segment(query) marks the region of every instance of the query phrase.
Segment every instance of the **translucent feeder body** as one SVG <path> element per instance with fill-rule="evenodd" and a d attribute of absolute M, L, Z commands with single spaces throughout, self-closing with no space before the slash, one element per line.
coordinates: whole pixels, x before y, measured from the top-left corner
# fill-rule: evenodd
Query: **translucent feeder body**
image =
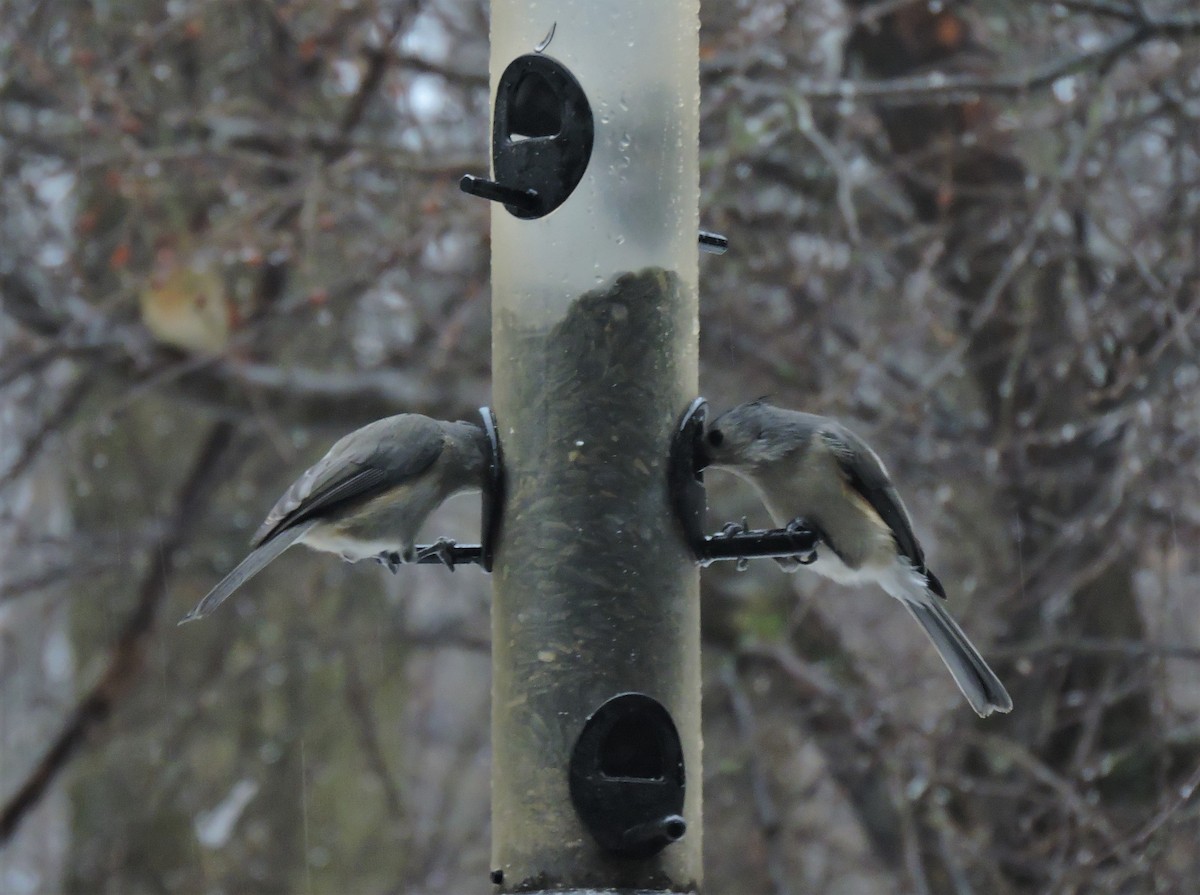
<path fill-rule="evenodd" d="M 582 181 L 565 204 L 544 218 L 520 222 L 499 206 L 493 209 L 492 228 L 494 308 L 510 310 L 521 320 L 547 322 L 583 293 L 601 286 L 620 273 L 656 266 L 676 272 L 694 301 L 697 289 L 698 175 L 698 0 L 493 0 L 490 65 L 492 88 L 512 60 L 532 52 L 554 31 L 543 52 L 567 66 L 583 87 L 593 111 L 595 138 L 591 160 Z"/>
<path fill-rule="evenodd" d="M 570 69 L 590 99 L 596 138 L 588 171 L 566 203 L 542 219 L 523 220 L 492 206 L 494 401 L 504 450 L 507 496 L 493 575 L 493 867 L 504 874 L 497 891 L 627 888 L 651 891 L 693 891 L 701 880 L 699 576 L 673 514 L 667 488 L 667 458 L 674 426 L 697 391 L 698 1 L 495 0 L 492 5 L 492 83 L 517 56 L 532 52 L 554 30 L 545 52 Z M 570 802 L 567 771 L 572 747 L 590 713 L 615 694 L 643 691 L 667 707 L 682 738 L 687 779 L 686 836 L 648 860 L 619 859 L 601 850 L 580 823 Z"/>

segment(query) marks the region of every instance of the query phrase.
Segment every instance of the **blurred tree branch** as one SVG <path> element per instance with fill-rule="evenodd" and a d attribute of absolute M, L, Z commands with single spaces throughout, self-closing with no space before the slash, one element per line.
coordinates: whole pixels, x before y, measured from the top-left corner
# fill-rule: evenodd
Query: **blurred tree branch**
<path fill-rule="evenodd" d="M 1118 59 L 1146 42 L 1157 39 L 1189 39 L 1200 36 L 1200 15 L 1188 14 L 1152 17 L 1138 11 L 1132 6 L 1097 4 L 1093 11 L 1116 17 L 1134 25 L 1096 46 L 1042 64 L 1023 72 L 1007 74 L 994 73 L 984 74 L 946 72 L 939 70 L 923 74 L 907 75 L 901 72 L 878 80 L 854 78 L 831 81 L 797 78 L 782 83 L 765 77 L 758 67 L 733 79 L 728 72 L 739 69 L 740 58 L 713 57 L 704 64 L 703 71 L 720 79 L 719 90 L 729 91 L 747 99 L 802 97 L 810 101 L 843 103 L 862 99 L 878 106 L 902 107 L 915 105 L 962 104 L 982 97 L 1017 98 L 1048 88 L 1064 77 L 1090 71 L 1104 71 Z M 868 31 L 887 27 L 888 13 L 872 20 L 872 26 L 859 26 Z M 895 6 L 902 8 L 914 5 L 906 2 Z"/>
<path fill-rule="evenodd" d="M 140 323 L 120 323 L 74 301 L 68 314 L 42 320 L 40 336 L 48 342 L 42 350 L 14 358 L 10 366 L 0 367 L 0 383 L 36 372 L 56 359 L 68 358 L 97 365 L 136 390 L 169 386 L 184 398 L 232 419 L 255 418 L 264 404 L 302 426 L 354 426 L 404 410 L 440 416 L 475 417 L 475 407 L 470 404 L 471 396 L 487 393 L 484 379 L 444 377 L 434 389 L 428 371 L 419 366 L 410 372 L 396 369 L 345 371 L 318 370 L 292 365 L 285 367 L 217 356 L 183 358 L 173 349 L 159 345 Z M 39 435 L 67 420 L 95 379 L 86 376 L 66 396 Z M 37 294 L 31 289 L 5 290 L 8 297 Z M 31 438 L 21 456 L 31 460 L 36 439 Z M 14 274 L 9 280 L 23 281 Z"/>
<path fill-rule="evenodd" d="M 1074 289 L 1068 264 L 1043 260 L 1059 239 L 1040 219 L 1054 190 L 1042 191 L 1033 210 L 1023 203 L 1027 168 L 1020 157 L 985 128 L 997 111 L 980 103 L 941 104 L 946 94 L 905 114 L 879 110 L 893 150 L 913 160 L 902 179 L 923 219 L 944 221 L 949 233 L 945 254 L 936 268 L 944 287 L 961 298 L 960 324 L 964 351 L 990 414 L 989 429 L 1000 436 L 1026 429 L 1055 433 L 1088 416 L 1094 378 L 1077 361 L 1063 366 L 1048 389 L 1043 366 L 1056 345 L 1072 340 L 1063 295 Z M 1000 454 L 1003 474 L 999 505 L 1012 505 L 1024 534 L 1025 594 L 1013 601 L 1009 635 L 1018 641 L 1042 639 L 1050 629 L 1083 639 L 1141 640 L 1145 636 L 1133 589 L 1134 553 L 1111 542 L 1117 504 L 1106 515 L 1109 524 L 1074 529 L 1067 540 L 1058 520 L 1095 517 L 1109 508 L 1107 483 L 1120 479 L 1122 437 L 1119 425 L 1098 438 L 1077 438 L 1048 447 L 1008 444 Z M 1070 653 L 1066 664 L 1048 662 L 1049 654 L 1025 654 L 1038 669 L 1014 688 L 1013 736 L 1057 774 L 1073 778 L 1120 744 L 1151 743 L 1158 740 L 1144 653 Z M 847 48 L 869 71 L 896 77 L 921 66 L 980 66 L 968 24 L 952 10 L 920 5 L 891 10 L 870 28 L 858 27 Z M 978 88 L 991 83 L 1001 97 L 1048 84 L 1085 64 L 1104 71 L 1123 53 L 1153 37 L 1190 37 L 1200 32 L 1196 17 L 1150 20 L 1139 7 L 1127 7 L 1136 24 L 1103 45 L 1015 84 L 972 75 Z M 1127 761 L 1100 786 L 1108 810 L 1126 815 L 1152 791 L 1164 756 L 1152 753 Z M 1038 849 L 1040 842 L 1017 831 L 1015 799 L 997 813 L 997 831 L 1014 848 Z M 1004 869 L 1014 885 L 1040 890 L 1046 883 L 1042 868 L 1030 878 L 1027 862 L 1009 860 Z M 1089 850 L 1095 830 L 1080 829 L 1078 840 L 1064 848 Z M 1065 179 L 1075 176 L 1082 144 L 1062 166 Z M 985 220 L 1011 222 L 1000 231 L 986 232 Z M 976 142 L 961 141 L 964 134 L 981 135 Z M 1047 820 L 1059 830 L 1072 822 Z"/>
<path fill-rule="evenodd" d="M 68 715 L 59 734 L 25 780 L 0 808 L 0 845 L 8 841 L 82 745 L 88 742 L 128 691 L 135 686 L 143 667 L 146 649 L 171 577 L 178 552 L 187 544 L 196 528 L 211 493 L 227 470 L 227 460 L 234 430 L 232 424 L 221 422 L 211 427 L 175 499 L 175 506 L 164 531 L 154 549 L 148 551 L 145 574 L 137 590 L 137 600 L 110 652 L 108 667 Z"/>
<path fill-rule="evenodd" d="M 836 632 L 823 621 L 816 609 L 809 609 L 792 642 L 774 647 L 757 647 L 742 643 L 741 627 L 737 620 L 740 600 L 721 586 L 730 573 L 710 567 L 702 580 L 704 646 L 710 651 L 716 649 L 734 657 L 740 666 L 770 665 L 789 682 L 788 691 L 802 707 L 802 721 L 807 734 L 814 740 L 829 766 L 830 772 L 854 809 L 874 852 L 887 867 L 900 868 L 903 862 L 899 814 L 891 798 L 885 763 L 880 760 L 880 743 L 888 739 L 888 733 L 876 723 L 867 723 L 861 714 L 868 711 L 860 696 L 866 686 Z M 789 578 L 779 574 L 770 597 L 760 591 L 759 598 L 788 605 L 796 600 Z"/>
<path fill-rule="evenodd" d="M 767 869 L 772 883 L 774 895 L 789 895 L 793 890 L 789 883 L 789 875 L 782 858 L 781 826 L 778 809 L 769 787 L 765 764 L 757 738 L 754 708 L 735 668 L 730 664 L 724 664 L 720 676 L 746 754 L 745 758 L 755 812 L 767 850 Z"/>

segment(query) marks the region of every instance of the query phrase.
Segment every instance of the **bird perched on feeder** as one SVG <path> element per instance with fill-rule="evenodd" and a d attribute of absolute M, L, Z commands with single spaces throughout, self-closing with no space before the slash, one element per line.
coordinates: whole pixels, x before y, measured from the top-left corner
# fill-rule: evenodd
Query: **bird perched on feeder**
<path fill-rule="evenodd" d="M 704 451 L 708 465 L 729 470 L 754 486 L 777 525 L 795 528 L 804 525 L 816 530 L 825 549 L 821 549 L 809 568 L 841 584 L 873 582 L 900 601 L 922 626 L 969 703 L 981 717 L 1012 710 L 1012 700 L 1002 684 L 941 603 L 946 594 L 939 580 L 927 567 L 907 511 L 879 457 L 862 439 L 832 418 L 774 407 L 759 400 L 739 405 L 713 420 L 706 429 Z M 783 563 L 790 571 L 800 566 Z"/>
<path fill-rule="evenodd" d="M 427 516 L 446 499 L 459 492 L 481 490 L 490 445 L 483 429 L 471 423 L 438 421 L 419 414 L 399 414 L 370 423 L 338 440 L 323 458 L 301 475 L 280 497 L 252 539 L 253 551 L 208 593 L 180 623 L 196 620 L 212 612 L 232 593 L 292 545 L 300 542 L 315 550 L 338 554 L 348 562 L 374 558 L 395 572 L 401 564 L 418 560 L 414 539 Z M 438 556 L 452 569 L 449 540 L 440 539 L 424 552 Z"/>

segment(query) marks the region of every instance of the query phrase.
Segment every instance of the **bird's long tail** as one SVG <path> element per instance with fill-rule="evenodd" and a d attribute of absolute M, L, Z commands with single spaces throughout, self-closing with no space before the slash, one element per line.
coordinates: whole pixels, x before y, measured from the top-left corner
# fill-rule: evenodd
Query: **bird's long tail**
<path fill-rule="evenodd" d="M 214 587 L 178 624 L 182 624 L 200 619 L 212 612 L 235 591 L 301 538 L 316 524 L 317 520 L 309 520 L 298 525 L 286 528 L 255 549 Z"/>
<path fill-rule="evenodd" d="M 913 581 L 913 586 L 888 587 L 889 593 L 901 601 L 926 632 L 958 686 L 979 717 L 986 717 L 996 711 L 1004 713 L 1012 711 L 1012 700 L 1004 686 L 939 600 L 922 582 Z M 914 571 L 913 579 L 920 575 Z"/>

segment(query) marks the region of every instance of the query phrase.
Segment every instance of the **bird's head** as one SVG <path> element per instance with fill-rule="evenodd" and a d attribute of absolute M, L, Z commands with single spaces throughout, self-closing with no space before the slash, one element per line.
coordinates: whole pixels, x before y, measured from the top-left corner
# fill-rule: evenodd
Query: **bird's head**
<path fill-rule="evenodd" d="M 713 420 L 706 428 L 704 436 L 704 451 L 708 465 L 746 471 L 780 459 L 797 446 L 796 436 L 802 434 L 791 432 L 787 413 L 758 399 L 734 407 Z"/>

